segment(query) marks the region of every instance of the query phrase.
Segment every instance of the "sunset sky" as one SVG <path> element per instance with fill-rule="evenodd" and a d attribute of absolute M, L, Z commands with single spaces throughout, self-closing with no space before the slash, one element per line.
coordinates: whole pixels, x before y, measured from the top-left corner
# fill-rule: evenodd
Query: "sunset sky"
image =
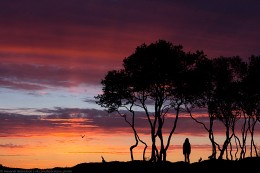
<path fill-rule="evenodd" d="M 109 115 L 99 106 L 95 104 L 93 97 L 102 92 L 100 82 L 105 75 L 107 71 L 122 68 L 122 60 L 133 53 L 136 47 L 144 43 L 149 44 L 158 40 L 163 39 L 177 45 L 183 45 L 185 51 L 203 50 L 209 59 L 221 56 L 240 56 L 245 59 L 252 55 L 260 55 L 260 11 L 260 0 L 195 0 L 92 0 L 0 0 L 0 164 L 7 166 L 29 168 L 36 167 L 41 168 L 71 166 L 84 162 L 101 162 L 101 154 L 108 161 L 118 160 L 123 161 L 130 161 L 129 146 L 135 142 L 130 128 L 125 124 L 123 119 L 113 114 Z M 180 149 L 185 138 L 189 137 L 193 147 L 191 161 L 195 163 L 201 156 L 205 160 L 210 152 L 209 140 L 201 127 L 188 118 L 182 118 L 173 139 L 168 160 L 173 161 L 182 161 L 183 157 Z M 149 141 L 149 133 L 146 129 L 142 129 L 142 139 Z M 141 116 L 138 127 L 142 127 L 142 120 Z M 168 120 L 172 123 L 173 119 L 169 116 Z M 259 134 L 256 142 L 260 144 Z M 137 154 L 137 158 L 141 159 L 141 154 Z M 205 115 L 202 111 L 197 115 Z M 136 152 L 141 152 L 141 147 Z M 221 135 L 217 136 L 221 141 Z M 85 135 L 84 139 L 80 135 Z"/>

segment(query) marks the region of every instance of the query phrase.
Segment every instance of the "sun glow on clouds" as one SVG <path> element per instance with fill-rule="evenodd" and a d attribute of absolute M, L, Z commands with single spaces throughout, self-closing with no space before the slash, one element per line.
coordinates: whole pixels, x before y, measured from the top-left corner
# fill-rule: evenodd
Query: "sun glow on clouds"
<path fill-rule="evenodd" d="M 52 115 L 35 118 L 31 116 L 22 117 L 20 116 L 1 116 L 2 120 L 1 121 L 1 129 L 0 149 L 1 155 L 0 159 L 2 164 L 13 167 L 17 167 L 30 168 L 34 167 L 43 168 L 54 167 L 58 165 L 63 166 L 73 166 L 79 163 L 86 162 L 97 162 L 101 161 L 100 156 L 106 154 L 112 161 L 117 158 L 112 156 L 119 153 L 113 152 L 124 148 L 128 148 L 128 144 L 124 143 L 124 135 L 122 136 L 117 134 L 116 136 L 106 133 L 104 129 L 99 130 L 96 125 L 91 125 L 92 121 L 85 118 L 76 118 L 83 116 L 75 112 L 68 115 Z"/>
<path fill-rule="evenodd" d="M 7 166 L 29 168 L 37 167 L 40 168 L 49 168 L 59 166 L 73 166 L 79 163 L 86 162 L 101 162 L 101 154 L 108 161 L 120 160 L 121 161 L 130 161 L 129 147 L 135 143 L 133 134 L 130 127 L 125 123 L 123 118 L 117 116 L 112 114 L 110 115 L 103 111 L 94 109 L 62 108 L 55 109 L 35 109 L 11 110 L 9 109 L 1 110 L 0 119 L 0 124 L 1 128 L 0 133 L 0 151 L 1 155 L 0 159 L 1 163 Z M 189 137 L 192 144 L 192 149 L 191 161 L 194 162 L 201 158 L 206 159 L 210 152 L 210 143 L 205 132 L 200 126 L 196 126 L 196 123 L 186 117 L 180 117 L 177 130 L 173 137 L 169 150 L 168 157 L 168 161 L 179 161 L 183 160 L 182 151 L 182 144 L 185 138 Z M 144 127 L 144 119 L 140 113 L 137 113 L 136 128 L 141 139 L 145 141 L 150 146 L 150 139 L 149 129 Z M 134 151 L 136 159 L 142 159 L 142 151 L 144 147 L 140 144 Z M 223 137 L 220 133 L 216 133 L 215 139 L 220 142 Z M 164 132 L 166 141 L 169 129 L 165 128 Z M 34 111 L 34 115 L 24 115 L 18 113 L 26 113 L 30 114 Z M 173 122 L 174 119 L 168 117 L 167 122 Z M 147 150 L 147 157 L 149 157 L 150 147 Z M 168 124 L 166 122 L 165 126 L 171 127 L 172 123 Z M 260 141 L 257 137 L 254 141 Z M 257 134 L 260 131 L 256 129 Z"/>
<path fill-rule="evenodd" d="M 130 145 L 135 143 L 130 134 L 108 134 L 97 133 L 92 135 L 85 133 L 85 137 L 78 136 L 77 134 L 64 136 L 60 135 L 60 136 L 47 135 L 43 136 L 26 138 L 25 137 L 13 138 L 12 137 L 0 139 L 0 143 L 5 142 L 5 145 L 0 146 L 1 158 L 1 163 L 6 166 L 28 168 L 50 168 L 58 166 L 73 166 L 79 163 L 86 162 L 101 162 L 101 155 L 108 161 L 116 161 L 114 160 L 126 161 L 130 161 L 129 149 Z M 179 161 L 183 159 L 182 157 L 181 148 L 182 144 L 176 144 L 170 149 L 168 157 L 170 161 Z M 143 146 L 140 146 L 134 150 L 136 160 L 137 159 L 142 159 Z M 191 156 L 191 162 L 197 161 L 198 156 L 204 156 L 203 153 L 198 154 L 195 149 Z M 205 160 L 209 150 L 202 146 L 198 149 L 204 148 Z M 147 148 L 147 156 L 148 158 L 150 148 Z M 15 145 L 11 143 L 16 143 L 16 147 Z M 120 160 L 118 157 L 120 154 Z"/>

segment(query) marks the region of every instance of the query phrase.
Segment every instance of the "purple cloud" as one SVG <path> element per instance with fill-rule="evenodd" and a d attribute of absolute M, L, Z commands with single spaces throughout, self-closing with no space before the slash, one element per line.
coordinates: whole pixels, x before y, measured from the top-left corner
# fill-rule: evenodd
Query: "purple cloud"
<path fill-rule="evenodd" d="M 88 84 L 99 85 L 107 70 L 121 68 L 123 58 L 131 55 L 137 46 L 143 43 L 150 43 L 160 39 L 165 39 L 175 44 L 182 44 L 187 51 L 203 50 L 210 57 L 241 55 L 244 59 L 253 54 L 259 55 L 260 33 L 259 35 L 260 25 L 258 21 L 260 15 L 258 11 L 259 1 L 230 1 L 226 2 L 200 0 L 195 2 L 191 1 L 127 1 L 101 0 L 88 2 L 81 0 L 72 1 L 62 0 L 36 2 L 32 0 L 28 0 L 24 2 L 16 1 L 4 1 L 0 3 L 1 16 L 0 41 L 0 85 L 7 88 L 34 90 L 45 89 L 46 85 L 67 87 L 82 84 Z M 21 83 L 20 87 L 17 83 Z"/>
<path fill-rule="evenodd" d="M 7 136 L 21 136 L 44 135 L 50 133 L 56 132 L 71 133 L 75 133 L 84 134 L 85 132 L 89 132 L 112 133 L 132 133 L 131 128 L 125 123 L 124 119 L 116 114 L 109 114 L 105 111 L 93 109 L 64 108 L 57 108 L 55 109 L 45 109 L 37 110 L 41 115 L 26 115 L 11 113 L 2 112 L 0 115 L 0 126 L 1 124 L 0 136 L 4 137 Z M 181 115 L 178 122 L 178 125 L 175 132 L 176 135 L 187 134 L 198 136 L 207 136 L 207 133 L 201 125 L 196 123 L 191 118 Z M 136 128 L 139 133 L 148 134 L 150 133 L 149 125 L 144 114 L 140 112 L 136 112 Z M 166 118 L 164 128 L 163 130 L 165 134 L 169 133 L 173 125 L 174 121 L 174 116 Z M 224 134 L 225 130 L 223 124 L 217 121 L 216 121 L 214 126 L 214 130 L 215 134 Z M 198 117 L 198 119 L 208 125 L 208 117 Z M 237 132 L 240 132 L 240 129 L 242 121 L 237 123 Z M 258 133 L 260 130 L 259 126 L 257 124 L 255 132 Z M 42 112 L 47 114 L 42 117 Z"/>

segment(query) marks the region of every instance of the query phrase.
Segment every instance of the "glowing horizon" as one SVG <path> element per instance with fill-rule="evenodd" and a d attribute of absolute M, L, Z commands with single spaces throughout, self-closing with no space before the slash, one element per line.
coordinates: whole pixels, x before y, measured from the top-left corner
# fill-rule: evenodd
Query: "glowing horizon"
<path fill-rule="evenodd" d="M 7 130 L 0 132 L 0 144 L 1 162 L 4 166 L 24 168 L 37 168 L 70 167 L 83 162 L 101 162 L 101 155 L 108 161 L 130 161 L 130 156 L 129 147 L 135 143 L 133 134 L 130 127 L 125 123 L 123 118 L 115 114 L 108 114 L 102 110 L 69 108 L 67 109 L 57 108 L 52 110 L 50 109 L 33 110 L 29 109 L 17 110 L 2 110 L 0 117 L 0 124 L 2 128 Z M 190 118 L 183 114 L 179 120 L 178 126 L 171 140 L 171 144 L 168 153 L 168 161 L 177 162 L 183 160 L 182 149 L 182 144 L 185 138 L 189 137 L 192 147 L 191 162 L 197 162 L 200 157 L 205 161 L 211 153 L 211 147 L 207 132 L 203 128 Z M 140 136 L 149 146 L 146 153 L 147 158 L 150 154 L 150 131 L 148 127 L 145 127 L 145 115 L 138 115 L 136 121 L 136 129 Z M 215 125 L 215 136 L 216 142 L 223 142 L 225 132 L 223 126 L 216 122 Z M 172 115 L 167 118 L 166 128 L 164 128 L 164 138 L 167 139 L 170 129 L 175 118 Z M 140 144 L 134 151 L 135 159 L 142 160 L 142 153 L 144 146 Z M 207 117 L 201 112 L 193 115 L 206 123 Z M 255 129 L 255 141 L 259 141 L 260 128 Z M 25 115 L 19 114 L 22 110 Z M 41 113 L 38 115 L 34 114 Z"/>

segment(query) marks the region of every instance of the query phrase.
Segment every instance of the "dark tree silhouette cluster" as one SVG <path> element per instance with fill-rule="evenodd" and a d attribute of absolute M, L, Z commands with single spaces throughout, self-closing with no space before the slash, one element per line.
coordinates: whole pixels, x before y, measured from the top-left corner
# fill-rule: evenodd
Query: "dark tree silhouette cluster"
<path fill-rule="evenodd" d="M 223 159 L 225 153 L 227 159 L 233 159 L 233 147 L 236 147 L 235 157 L 241 159 L 245 157 L 248 138 L 247 137 L 250 133 L 251 144 L 250 151 L 251 155 L 257 154 L 256 144 L 254 142 L 254 131 L 257 121 L 259 124 L 260 100 L 260 56 L 251 56 L 248 61 L 244 61 L 239 57 L 222 57 L 210 59 L 201 51 L 197 51 L 194 53 L 184 51 L 182 45 L 175 45 L 164 40 L 160 40 L 149 45 L 144 44 L 137 47 L 134 53 L 123 60 L 123 69 L 117 70 L 109 71 L 101 83 L 103 87 L 103 93 L 95 97 L 98 104 L 105 108 L 109 112 L 116 112 L 123 117 L 134 133 L 135 143 L 130 147 L 131 159 L 134 160 L 133 149 L 139 145 L 139 142 L 144 145 L 143 155 L 143 159 L 146 160 L 146 155 L 147 143 L 141 139 L 135 126 L 136 114 L 136 110 L 142 110 L 145 115 L 150 128 L 151 144 L 151 153 L 149 160 L 153 162 L 167 161 L 167 152 L 173 135 L 177 127 L 179 117 L 182 111 L 188 112 L 191 118 L 196 122 L 202 125 L 207 132 L 212 145 L 212 154 L 208 158 L 215 159 Z M 214 124 L 217 120 L 224 124 L 226 137 L 223 144 L 217 143 L 214 138 Z M 201 121 L 193 116 L 194 109 L 208 109 L 208 122 Z M 166 117 L 169 112 L 175 116 L 170 132 L 167 134 L 163 131 Z M 243 121 L 242 127 L 236 126 L 239 119 Z M 236 132 L 235 128 L 241 128 L 241 135 Z"/>

